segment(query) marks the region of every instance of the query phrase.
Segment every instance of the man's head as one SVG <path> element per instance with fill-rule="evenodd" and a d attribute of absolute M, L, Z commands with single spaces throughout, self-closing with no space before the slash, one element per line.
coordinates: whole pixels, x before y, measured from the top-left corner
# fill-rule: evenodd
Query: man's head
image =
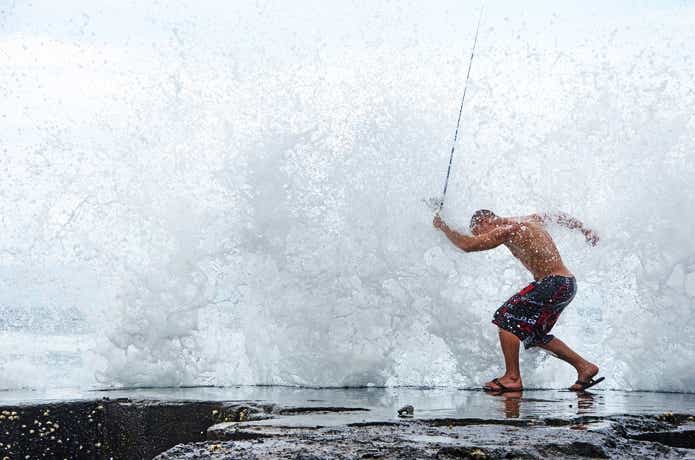
<path fill-rule="evenodd" d="M 491 230 L 493 225 L 493 222 L 496 216 L 491 210 L 482 209 L 475 212 L 472 217 L 470 223 L 470 229 L 472 234 L 477 235 L 484 233 Z"/>

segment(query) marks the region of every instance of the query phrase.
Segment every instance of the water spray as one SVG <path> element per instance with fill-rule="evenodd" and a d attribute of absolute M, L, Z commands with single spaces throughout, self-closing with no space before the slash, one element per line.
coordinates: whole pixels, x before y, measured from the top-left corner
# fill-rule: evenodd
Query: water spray
<path fill-rule="evenodd" d="M 455 131 L 451 150 L 445 182 L 441 198 L 438 200 L 434 198 L 427 201 L 438 214 L 443 208 L 449 182 L 452 166 L 454 156 L 455 148 L 457 142 L 461 119 L 469 81 L 473 60 L 478 39 L 479 30 L 485 6 L 484 3 L 481 7 L 474 40 L 469 61 L 467 73 L 462 97 Z"/>

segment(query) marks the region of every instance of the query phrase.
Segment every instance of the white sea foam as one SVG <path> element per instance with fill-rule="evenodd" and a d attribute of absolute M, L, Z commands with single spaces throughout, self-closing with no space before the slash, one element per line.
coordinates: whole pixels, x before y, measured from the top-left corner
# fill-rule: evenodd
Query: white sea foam
<path fill-rule="evenodd" d="M 331 386 L 356 385 L 477 385 L 501 372 L 501 359 L 491 315 L 498 305 L 530 279 L 504 249 L 475 255 L 458 252 L 431 226 L 431 213 L 420 200 L 440 193 L 465 67 L 476 5 L 452 3 L 437 16 L 421 16 L 417 6 L 323 6 L 292 10 L 272 2 L 208 12 L 185 3 L 117 32 L 118 15 L 84 6 L 96 24 L 76 33 L 65 11 L 44 35 L 47 16 L 39 11 L 14 10 L 7 21 L 29 24 L 4 36 L 0 85 L 7 102 L 2 109 L 1 268 L 2 345 L 0 387 L 276 384 Z M 692 391 L 695 380 L 695 241 L 695 152 L 694 9 L 676 8 L 645 12 L 649 17 L 581 16 L 539 10 L 524 16 L 507 15 L 501 6 L 488 12 L 475 62 L 445 216 L 463 228 L 472 210 L 485 206 L 507 215 L 562 208 L 597 228 L 603 239 L 597 249 L 585 245 L 580 234 L 552 228 L 567 264 L 579 278 L 579 292 L 554 332 L 602 367 L 608 386 L 632 389 Z M 535 351 L 522 355 L 526 386 L 563 387 L 575 377 L 567 366 Z"/>

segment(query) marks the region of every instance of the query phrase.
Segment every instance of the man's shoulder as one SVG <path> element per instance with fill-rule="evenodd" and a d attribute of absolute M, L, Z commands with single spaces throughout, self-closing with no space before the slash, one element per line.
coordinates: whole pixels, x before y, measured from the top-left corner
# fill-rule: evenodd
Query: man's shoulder
<path fill-rule="evenodd" d="M 501 218 L 504 223 L 515 224 L 532 224 L 543 225 L 545 222 L 546 214 L 542 213 L 536 213 L 528 215 L 513 217 L 507 217 Z"/>
<path fill-rule="evenodd" d="M 513 239 L 521 235 L 529 229 L 528 224 L 516 221 L 509 221 L 500 226 L 496 229 L 497 233 L 502 235 L 507 236 Z"/>
<path fill-rule="evenodd" d="M 535 222 L 527 221 L 529 222 L 519 222 L 510 226 L 513 239 L 521 246 L 528 244 L 534 244 L 538 241 L 547 239 L 549 236 L 543 225 Z"/>

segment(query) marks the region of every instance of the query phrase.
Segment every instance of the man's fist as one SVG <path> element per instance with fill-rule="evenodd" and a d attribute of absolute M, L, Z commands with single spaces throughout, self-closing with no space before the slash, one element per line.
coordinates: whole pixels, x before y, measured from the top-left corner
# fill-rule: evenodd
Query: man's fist
<path fill-rule="evenodd" d="M 433 224 L 435 228 L 441 229 L 444 224 L 444 223 L 439 214 L 436 214 L 433 221 Z"/>

